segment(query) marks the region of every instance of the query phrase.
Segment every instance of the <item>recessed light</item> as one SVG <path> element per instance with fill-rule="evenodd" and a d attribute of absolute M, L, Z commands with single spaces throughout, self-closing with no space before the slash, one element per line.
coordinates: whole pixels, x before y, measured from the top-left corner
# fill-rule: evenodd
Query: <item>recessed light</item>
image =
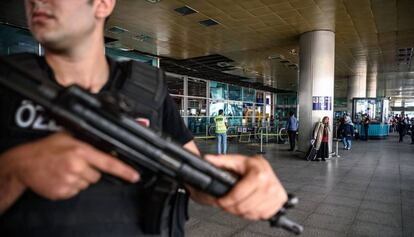
<path fill-rule="evenodd" d="M 218 25 L 219 23 L 216 21 L 212 19 L 206 19 L 208 20 L 199 21 L 199 23 L 207 27 L 214 26 L 214 25 Z"/>
<path fill-rule="evenodd" d="M 289 52 L 289 54 L 293 55 L 297 55 L 297 53 L 296 49 L 290 49 Z"/>
<path fill-rule="evenodd" d="M 197 13 L 197 11 L 187 6 L 183 6 L 185 7 L 182 7 L 174 9 L 174 11 L 175 11 L 182 15 L 183 16 L 189 15 L 192 14 Z"/>

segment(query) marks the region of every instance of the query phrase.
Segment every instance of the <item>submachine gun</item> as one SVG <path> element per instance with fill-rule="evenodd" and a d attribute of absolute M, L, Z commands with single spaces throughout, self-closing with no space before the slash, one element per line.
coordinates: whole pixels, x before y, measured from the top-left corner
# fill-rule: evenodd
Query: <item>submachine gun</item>
<path fill-rule="evenodd" d="M 134 120 L 123 113 L 110 109 L 114 105 L 108 105 L 108 100 L 103 100 L 76 86 L 62 87 L 52 82 L 30 74 L 17 64 L 1 58 L 0 85 L 23 96 L 44 107 L 47 113 L 68 131 L 79 136 L 84 141 L 91 144 L 104 151 L 113 151 L 121 159 L 139 170 L 144 170 L 156 176 L 164 176 L 175 180 L 182 184 L 187 184 L 197 189 L 216 197 L 220 197 L 224 195 L 237 183 L 238 179 L 235 175 L 215 167 L 206 161 L 187 151 L 170 139 L 163 137 L 149 129 L 140 125 Z M 285 216 L 287 209 L 297 205 L 298 199 L 290 194 L 289 199 L 282 209 L 269 220 L 271 226 L 283 228 L 298 235 L 303 231 L 303 227 Z"/>

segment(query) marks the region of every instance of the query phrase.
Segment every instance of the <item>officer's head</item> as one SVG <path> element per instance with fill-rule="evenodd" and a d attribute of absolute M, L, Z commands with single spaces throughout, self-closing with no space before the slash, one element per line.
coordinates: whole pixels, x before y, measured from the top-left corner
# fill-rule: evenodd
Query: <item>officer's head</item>
<path fill-rule="evenodd" d="M 105 20 L 111 13 L 117 0 L 25 0 L 26 14 L 29 28 L 36 39 L 48 50 L 63 52 L 69 49 L 74 45 L 78 44 L 85 41 L 85 39 L 91 38 L 103 41 L 103 31 Z M 88 50 L 86 47 L 84 50 Z"/>
<path fill-rule="evenodd" d="M 293 116 L 294 114 L 293 110 L 292 112 L 291 110 L 289 113 L 289 116 Z"/>
<path fill-rule="evenodd" d="M 221 109 L 220 109 L 218 113 L 220 114 L 218 115 L 222 115 L 224 111 Z"/>

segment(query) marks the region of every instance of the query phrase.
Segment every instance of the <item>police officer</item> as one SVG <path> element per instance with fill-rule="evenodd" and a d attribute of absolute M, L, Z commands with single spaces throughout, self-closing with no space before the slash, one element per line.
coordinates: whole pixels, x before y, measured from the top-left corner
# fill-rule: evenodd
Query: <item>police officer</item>
<path fill-rule="evenodd" d="M 118 159 L 100 151 L 54 126 L 52 121 L 43 115 L 42 108 L 0 87 L 0 109 L 1 113 L 0 134 L 0 236 L 144 236 L 141 223 L 147 219 L 144 211 L 146 202 L 156 197 L 145 192 L 138 172 Z M 34 71 L 62 86 L 76 84 L 93 93 L 99 93 L 116 89 L 118 82 L 123 82 L 125 75 L 118 64 L 106 58 L 104 52 L 104 26 L 106 18 L 110 15 L 115 5 L 116 0 L 25 0 L 26 13 L 29 27 L 34 37 L 45 48 L 45 57 L 39 57 L 27 54 L 11 57 L 29 70 Z M 233 154 L 228 160 L 215 156 L 206 156 L 207 160 L 216 166 L 230 170 L 240 175 L 241 181 L 223 198 L 215 198 L 187 187 L 192 199 L 200 203 L 217 206 L 230 213 L 252 220 L 257 220 L 269 218 L 280 209 L 287 199 L 286 193 L 268 162 L 261 157 L 247 157 Z M 143 118 L 144 124 L 159 129 L 169 134 L 189 150 L 195 153 L 199 153 L 191 135 L 185 127 L 168 93 L 164 90 L 160 107 L 149 109 L 161 113 L 163 117 L 154 117 L 150 114 L 135 114 L 137 118 Z M 26 116 L 21 117 L 19 122 L 17 113 L 23 106 L 30 107 L 32 121 L 28 122 Z M 104 174 L 110 174 L 127 182 L 119 186 L 100 177 Z M 170 221 L 165 221 L 160 236 L 174 235 L 169 231 L 174 227 Z M 150 78 L 160 74 L 157 69 L 149 69 L 142 65 L 137 69 L 154 70 L 148 75 Z M 146 105 L 148 101 L 136 101 Z"/>
<path fill-rule="evenodd" d="M 226 154 L 227 150 L 227 120 L 225 116 L 222 114 L 225 112 L 221 109 L 220 109 L 217 116 L 215 118 L 214 116 L 215 126 L 215 131 L 217 139 L 217 153 L 220 154 Z"/>

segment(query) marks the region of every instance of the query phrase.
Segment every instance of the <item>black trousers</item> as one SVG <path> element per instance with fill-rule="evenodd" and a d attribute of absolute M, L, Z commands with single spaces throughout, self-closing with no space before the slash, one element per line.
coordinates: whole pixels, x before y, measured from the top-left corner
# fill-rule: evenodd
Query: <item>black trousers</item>
<path fill-rule="evenodd" d="M 365 140 L 368 140 L 368 135 L 369 125 L 364 125 L 364 129 L 365 137 L 364 136 Z"/>
<path fill-rule="evenodd" d="M 329 146 L 327 142 L 322 142 L 318 151 L 317 156 L 318 157 L 323 159 L 321 160 L 324 160 L 329 157 Z"/>
<path fill-rule="evenodd" d="M 411 144 L 414 144 L 414 129 L 412 129 L 411 132 Z M 414 126 L 413 124 L 412 126 Z"/>
<path fill-rule="evenodd" d="M 289 130 L 288 133 L 289 138 L 290 150 L 294 150 L 295 146 L 296 135 L 296 131 L 293 131 Z"/>
<path fill-rule="evenodd" d="M 403 142 L 403 139 L 405 135 L 405 130 L 400 128 L 399 133 L 399 142 Z"/>

